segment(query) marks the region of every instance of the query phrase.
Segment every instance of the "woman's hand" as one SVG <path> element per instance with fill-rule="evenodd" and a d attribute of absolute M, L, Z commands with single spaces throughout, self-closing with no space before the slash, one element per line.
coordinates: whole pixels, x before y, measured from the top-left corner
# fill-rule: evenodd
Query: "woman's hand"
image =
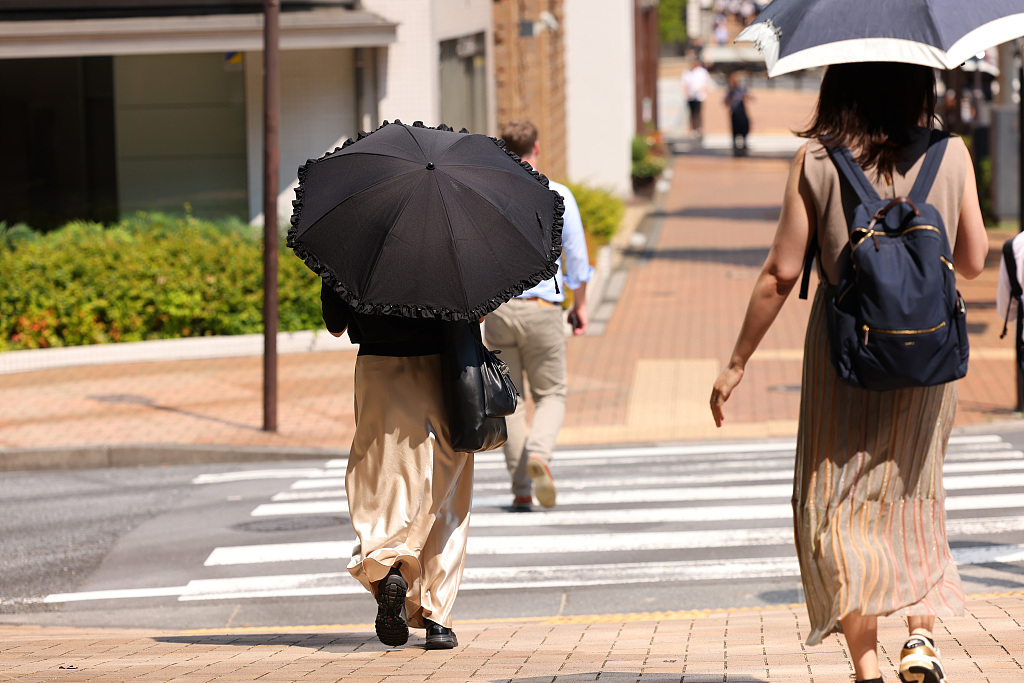
<path fill-rule="evenodd" d="M 744 371 L 740 366 L 729 365 L 720 375 L 713 385 L 710 401 L 711 411 L 717 427 L 721 427 L 724 420 L 723 404 L 729 399 L 732 392 L 742 379 Z"/>

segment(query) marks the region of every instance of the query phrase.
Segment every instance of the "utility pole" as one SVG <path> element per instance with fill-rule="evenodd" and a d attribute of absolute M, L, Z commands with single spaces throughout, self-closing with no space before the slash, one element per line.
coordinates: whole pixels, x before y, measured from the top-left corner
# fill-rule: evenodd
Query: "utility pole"
<path fill-rule="evenodd" d="M 279 135 L 279 38 L 280 0 L 264 0 L 264 166 L 263 171 L 264 255 L 264 290 L 263 313 L 264 330 L 263 401 L 264 431 L 277 432 L 277 347 L 278 315 L 278 250 L 279 246 L 277 201 L 279 165 L 278 139 Z"/>

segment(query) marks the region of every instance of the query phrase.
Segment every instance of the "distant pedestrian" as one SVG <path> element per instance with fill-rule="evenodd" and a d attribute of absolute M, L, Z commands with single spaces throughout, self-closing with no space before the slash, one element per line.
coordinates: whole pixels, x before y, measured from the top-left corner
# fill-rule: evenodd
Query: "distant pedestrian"
<path fill-rule="evenodd" d="M 716 15 L 713 33 L 715 41 L 718 45 L 725 45 L 729 40 L 730 36 L 726 18 L 724 14 Z"/>
<path fill-rule="evenodd" d="M 834 296 L 843 254 L 849 251 L 848 214 L 853 211 L 852 192 L 823 147 L 844 144 L 863 168 L 880 197 L 909 196 L 929 146 L 935 103 L 935 83 L 932 68 L 903 64 L 854 63 L 829 66 L 822 82 L 815 120 L 801 135 L 811 140 L 796 153 L 789 176 L 775 239 L 756 283 L 730 361 L 713 386 L 709 406 L 718 427 L 724 422 L 724 406 L 744 376 L 747 362 L 770 327 L 799 278 L 809 246 L 814 238 L 821 281 L 811 309 L 805 341 L 793 501 L 797 553 L 809 616 L 807 643 L 813 645 L 842 628 L 859 683 L 881 683 L 877 650 L 877 617 L 898 613 L 907 617 L 910 634 L 901 651 L 900 680 L 939 683 L 944 679 L 933 632 L 935 617 L 962 614 L 965 598 L 946 535 L 942 468 L 956 407 L 957 382 L 874 392 L 841 382 L 830 360 L 825 303 Z M 927 198 L 944 220 L 958 276 L 971 280 L 981 273 L 989 249 L 970 156 L 961 138 L 952 137 Z"/>
<path fill-rule="evenodd" d="M 524 378 L 534 405 L 532 426 L 527 428 L 525 401 L 520 401 L 515 413 L 506 418 L 508 439 L 504 446 L 505 462 L 512 478 L 513 510 L 530 510 L 534 496 L 543 507 L 553 507 L 556 502 L 556 489 L 550 468 L 557 437 L 565 417 L 567 384 L 565 319 L 562 306 L 567 288 L 573 292 L 573 301 L 568 316 L 574 335 L 582 335 L 588 328 L 586 286 L 594 272 L 589 260 L 584 230 L 576 200 L 568 187 L 550 180 L 550 187 L 563 197 L 565 208 L 562 233 L 564 272 L 560 264 L 555 278 L 544 281 L 504 304 L 485 318 L 485 338 L 488 347 L 499 350 L 501 359 L 507 364 L 520 395 L 525 396 Z M 516 120 L 503 127 L 502 136 L 508 149 L 536 168 L 541 152 L 537 128 L 528 120 Z"/>
<path fill-rule="evenodd" d="M 747 89 L 741 86 L 739 76 L 734 72 L 728 76 L 728 89 L 725 99 L 725 104 L 729 108 L 734 156 L 747 156 L 748 150 L 747 139 L 750 129 L 750 122 L 745 102 L 751 99 Z"/>
<path fill-rule="evenodd" d="M 707 98 L 711 80 L 711 76 L 699 56 L 696 56 L 690 68 L 681 75 L 681 86 L 689 108 L 691 135 L 698 137 L 703 137 L 703 130 L 702 107 Z"/>
<path fill-rule="evenodd" d="M 452 611 L 463 573 L 468 537 L 474 463 L 472 455 L 454 451 L 449 440 L 440 375 L 441 321 L 355 313 L 325 281 L 320 292 L 326 328 L 336 337 L 347 331 L 352 342 L 359 345 L 355 368 L 355 433 L 348 457 L 346 484 L 350 517 L 358 542 L 347 569 L 377 600 L 376 635 L 383 644 L 394 647 L 407 643 L 410 626 L 426 629 L 425 649 L 451 649 L 458 644 L 452 625 Z"/>

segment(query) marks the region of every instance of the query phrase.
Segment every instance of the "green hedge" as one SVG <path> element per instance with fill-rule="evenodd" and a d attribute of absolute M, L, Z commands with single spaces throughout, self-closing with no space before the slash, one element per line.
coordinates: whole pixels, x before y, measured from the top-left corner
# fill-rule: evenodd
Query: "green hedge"
<path fill-rule="evenodd" d="M 249 334 L 262 332 L 262 230 L 237 220 L 210 222 L 187 216 L 142 213 L 111 226 L 77 221 L 45 234 L 38 234 L 22 225 L 0 227 L 0 351 L 199 336 Z M 283 332 L 322 328 L 318 278 L 283 243 L 279 255 L 279 328 Z M 581 185 L 572 185 L 586 228 L 596 246 L 607 242 L 618 228 L 624 209 L 623 202 L 606 191 Z"/>
<path fill-rule="evenodd" d="M 193 218 L 150 214 L 137 216 L 110 227 L 79 221 L 33 239 L 21 239 L 0 248 L 0 350 L 37 348 L 195 336 L 257 333 L 262 330 L 262 254 L 261 231 L 237 220 L 214 223 Z M 282 247 L 279 258 L 279 329 L 289 331 L 320 327 L 319 278 L 288 250 Z"/>
<path fill-rule="evenodd" d="M 620 225 L 625 212 L 625 205 L 624 201 L 607 190 L 582 184 L 567 183 L 577 201 L 580 211 L 582 222 L 586 231 L 590 237 L 590 244 L 597 247 L 607 244 L 617 231 Z M 591 254 L 592 259 L 597 255 Z"/>

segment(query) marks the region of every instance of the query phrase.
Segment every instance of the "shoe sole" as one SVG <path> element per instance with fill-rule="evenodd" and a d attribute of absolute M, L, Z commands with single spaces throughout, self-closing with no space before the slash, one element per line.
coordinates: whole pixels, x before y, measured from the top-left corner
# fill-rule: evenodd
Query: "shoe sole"
<path fill-rule="evenodd" d="M 926 656 L 906 656 L 901 661 L 899 672 L 899 679 L 904 683 L 946 683 L 941 667 L 937 667 L 933 659 Z"/>
<path fill-rule="evenodd" d="M 425 649 L 430 650 L 452 649 L 458 645 L 457 638 L 453 632 L 450 636 L 428 636 L 425 643 Z"/>
<path fill-rule="evenodd" d="M 548 470 L 543 463 L 537 460 L 529 460 L 527 466 L 527 473 L 533 483 L 534 491 L 534 496 L 539 504 L 545 507 L 554 507 L 556 500 L 556 490 L 551 476 Z"/>
<path fill-rule="evenodd" d="M 399 576 L 389 575 L 381 583 L 377 599 L 379 607 L 375 623 L 376 634 L 381 643 L 390 646 L 398 646 L 403 645 L 408 641 L 409 633 L 408 625 L 403 613 L 407 589 L 403 579 Z"/>

